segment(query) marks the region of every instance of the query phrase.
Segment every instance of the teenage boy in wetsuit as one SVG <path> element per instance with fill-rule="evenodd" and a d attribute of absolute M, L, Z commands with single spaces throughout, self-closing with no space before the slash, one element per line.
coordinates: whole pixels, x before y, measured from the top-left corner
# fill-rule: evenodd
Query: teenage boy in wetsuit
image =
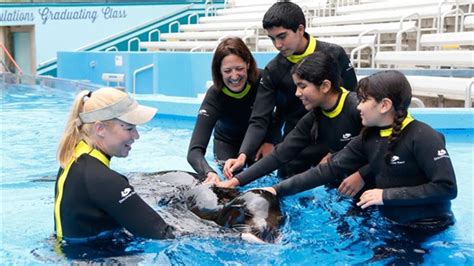
<path fill-rule="evenodd" d="M 341 86 L 352 92 L 357 85 L 356 75 L 348 57 L 343 48 L 335 44 L 319 41 L 305 32 L 306 21 L 302 9 L 296 4 L 289 2 L 278 2 L 271 6 L 265 14 L 262 22 L 263 26 L 274 45 L 280 52 L 265 68 L 250 120 L 248 128 L 237 158 L 227 160 L 224 167 L 224 175 L 228 178 L 232 178 L 235 171 L 241 169 L 249 156 L 255 155 L 256 160 L 268 154 L 273 150 L 273 146 L 281 141 L 281 128 L 284 123 L 283 138 L 293 129 L 301 117 L 307 113 L 302 103 L 295 95 L 296 89 L 290 72 L 293 65 L 306 56 L 316 51 L 320 51 L 331 55 L 337 60 L 340 67 Z M 317 143 L 309 146 L 300 153 L 298 157 L 279 169 L 279 175 L 283 177 L 293 175 L 308 169 L 319 162 L 328 151 L 325 145 Z M 272 139 L 272 143 L 263 143 L 264 139 Z"/>

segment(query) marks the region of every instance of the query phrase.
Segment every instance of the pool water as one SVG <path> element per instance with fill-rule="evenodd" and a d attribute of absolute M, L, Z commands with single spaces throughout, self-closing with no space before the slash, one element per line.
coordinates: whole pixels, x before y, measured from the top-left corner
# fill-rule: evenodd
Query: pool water
<path fill-rule="evenodd" d="M 1 139 L 0 234 L 0 257 L 2 264 L 39 264 L 50 263 L 59 264 L 88 262 L 174 265 L 179 264 L 194 265 L 289 264 L 296 265 L 319 264 L 353 264 L 370 262 L 376 265 L 394 262 L 453 265 L 474 265 L 473 198 L 473 157 L 474 143 L 472 130 L 440 130 L 445 134 L 449 151 L 456 171 L 458 186 L 458 196 L 453 202 L 453 208 L 457 221 L 455 225 L 444 231 L 427 239 L 420 245 L 411 243 L 403 232 L 399 232 L 387 224 L 376 210 L 361 211 L 353 205 L 351 200 L 341 197 L 333 190 L 320 187 L 282 200 L 282 210 L 286 218 L 281 230 L 283 235 L 279 243 L 262 245 L 249 243 L 228 236 L 189 235 L 166 241 L 139 240 L 126 244 L 124 256 L 113 255 L 98 257 L 67 258 L 55 249 L 55 242 L 52 237 L 53 221 L 54 182 L 48 181 L 54 179 L 58 169 L 55 157 L 58 141 L 62 133 L 76 91 L 41 87 L 2 86 L 0 119 Z M 165 116 L 159 114 L 151 123 L 139 127 L 140 139 L 134 145 L 128 158 L 112 159 L 111 168 L 123 173 L 148 172 L 175 169 L 192 171 L 185 158 L 194 122 L 192 118 Z M 276 178 L 269 176 L 244 188 L 266 186 L 277 182 Z M 386 254 L 377 260 L 372 258 L 377 255 Z"/>

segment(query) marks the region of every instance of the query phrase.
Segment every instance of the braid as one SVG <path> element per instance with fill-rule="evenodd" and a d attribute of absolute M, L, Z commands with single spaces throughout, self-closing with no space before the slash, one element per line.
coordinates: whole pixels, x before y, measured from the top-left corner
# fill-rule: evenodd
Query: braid
<path fill-rule="evenodd" d="M 384 157 L 386 164 L 389 164 L 393 155 L 394 149 L 400 138 L 400 136 L 402 129 L 402 123 L 405 118 L 407 115 L 407 111 L 405 110 L 398 110 L 396 113 L 394 121 L 392 125 L 392 133 L 389 138 L 389 142 L 388 147 L 386 153 Z"/>

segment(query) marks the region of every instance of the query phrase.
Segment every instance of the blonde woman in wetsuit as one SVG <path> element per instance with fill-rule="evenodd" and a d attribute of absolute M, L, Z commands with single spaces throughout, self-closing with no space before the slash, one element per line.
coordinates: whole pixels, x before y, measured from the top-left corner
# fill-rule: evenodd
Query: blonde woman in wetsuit
<path fill-rule="evenodd" d="M 58 149 L 58 158 L 60 165 L 55 187 L 54 219 L 56 236 L 58 240 L 65 240 L 71 242 L 80 242 L 111 237 L 125 229 L 133 235 L 146 238 L 173 238 L 173 228 L 167 225 L 160 216 L 148 205 L 136 193 L 125 176 L 109 168 L 111 157 L 127 157 L 132 145 L 139 137 L 136 126 L 150 121 L 156 113 L 156 109 L 140 105 L 127 94 L 119 90 L 111 88 L 102 88 L 93 92 L 85 91 L 80 92 L 76 98 L 63 136 Z"/>

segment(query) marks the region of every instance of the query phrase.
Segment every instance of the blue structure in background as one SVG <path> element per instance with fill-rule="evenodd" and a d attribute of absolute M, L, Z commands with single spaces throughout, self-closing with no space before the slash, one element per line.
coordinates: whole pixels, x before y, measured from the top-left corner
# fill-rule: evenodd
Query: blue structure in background
<path fill-rule="evenodd" d="M 123 86 L 130 92 L 138 94 L 161 94 L 169 96 L 188 97 L 197 97 L 198 94 L 205 93 L 206 89 L 206 83 L 212 79 L 211 72 L 211 64 L 213 53 L 209 52 L 201 52 L 197 53 L 187 52 L 58 52 L 58 77 L 62 78 L 78 80 L 87 80 L 93 83 L 106 85 L 102 78 L 102 74 L 107 73 L 124 74 L 125 78 Z M 277 54 L 274 52 L 257 52 L 253 54 L 259 67 L 262 68 Z M 141 69 L 145 70 L 138 72 Z"/>
<path fill-rule="evenodd" d="M 57 76 L 57 63 L 56 52 L 63 51 L 139 51 L 139 41 L 157 41 L 160 34 L 178 30 L 178 25 L 197 23 L 199 17 L 205 16 L 211 7 L 215 10 L 224 7 L 223 1 L 185 0 L 162 0 L 157 1 L 119 1 L 66 3 L 62 2 L 54 3 L 0 3 L 0 39 L 13 54 L 25 74 Z"/>
<path fill-rule="evenodd" d="M 77 80 L 86 80 L 92 83 L 107 85 L 102 79 L 102 73 L 124 74 L 124 86 L 128 92 L 136 94 L 136 98 L 142 103 L 159 108 L 159 115 L 165 115 L 187 117 L 195 117 L 202 100 L 199 94 L 204 94 L 206 90 L 206 83 L 212 80 L 211 73 L 211 63 L 213 52 L 201 52 L 197 53 L 189 52 L 58 52 L 58 77 Z M 414 108 L 410 111 L 418 119 L 427 123 L 436 128 L 454 129 L 467 128 L 474 129 L 474 109 L 450 108 L 446 109 L 432 108 Z M 255 52 L 253 54 L 257 62 L 258 67 L 262 68 L 275 56 L 276 52 Z M 141 69 L 145 70 L 136 72 Z"/>

